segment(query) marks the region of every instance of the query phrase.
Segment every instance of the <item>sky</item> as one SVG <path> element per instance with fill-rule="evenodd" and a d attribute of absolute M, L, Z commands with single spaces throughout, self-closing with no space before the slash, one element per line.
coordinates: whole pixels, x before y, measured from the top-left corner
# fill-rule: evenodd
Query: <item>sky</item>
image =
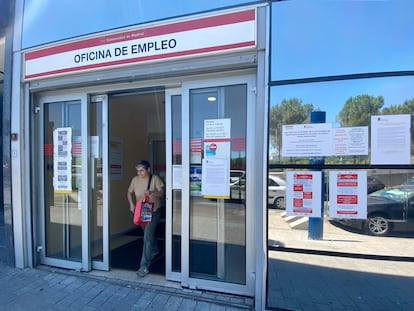
<path fill-rule="evenodd" d="M 295 84 L 284 86 L 271 87 L 270 100 L 271 105 L 280 104 L 284 99 L 297 98 L 302 100 L 302 104 L 312 103 L 314 108 L 322 111 L 326 111 L 326 122 L 335 123 L 337 115 L 345 103 L 350 97 L 354 97 L 365 94 L 375 96 L 383 96 L 384 100 L 384 107 L 402 104 L 405 100 L 414 99 L 414 76 L 397 77 L 377 78 L 351 80 L 303 84 Z"/>
<path fill-rule="evenodd" d="M 270 79 L 274 81 L 303 78 L 378 72 L 401 71 L 414 71 L 414 24 L 412 17 L 414 10 L 414 0 L 290 0 L 288 1 L 273 2 L 271 12 Z M 230 0 L 154 0 L 150 1 L 128 0 L 106 0 L 103 6 L 101 0 L 62 0 L 58 1 L 46 0 L 25 0 L 24 35 L 22 41 L 23 47 L 28 47 L 86 34 L 144 22 L 146 20 L 153 20 L 255 1 Z M 303 100 L 303 103 L 312 103 L 315 107 L 327 112 L 327 122 L 334 122 L 336 115 L 349 97 L 364 94 L 385 97 L 385 106 L 393 104 L 401 104 L 404 100 L 414 98 L 413 77 L 394 78 L 368 79 L 318 83 L 274 87 L 271 91 L 271 104 L 278 104 L 284 99 L 295 97 Z"/>
<path fill-rule="evenodd" d="M 211 10 L 215 8 L 227 7 L 243 3 L 255 2 L 252 0 L 140 0 L 90 0 L 86 1 L 82 0 L 25 0 L 25 14 L 23 22 L 23 26 L 24 34 L 22 40 L 22 47 L 26 48 L 73 37 L 142 23 L 157 20 L 199 12 Z"/>
<path fill-rule="evenodd" d="M 414 11 L 414 1 L 410 0 L 298 0 L 279 2 L 272 7 L 271 77 L 273 81 L 366 73 L 404 71 L 414 71 L 414 40 L 412 40 L 414 32 L 414 23 L 411 16 Z M 301 99 L 303 104 L 312 103 L 314 107 L 327 112 L 327 122 L 335 122 L 335 117 L 348 98 L 364 94 L 384 97 L 384 107 L 394 104 L 402 104 L 405 100 L 414 98 L 414 75 L 404 77 L 376 78 L 329 82 L 290 85 L 273 87 L 271 91 L 271 105 L 278 104 L 284 99 L 295 97 Z"/>

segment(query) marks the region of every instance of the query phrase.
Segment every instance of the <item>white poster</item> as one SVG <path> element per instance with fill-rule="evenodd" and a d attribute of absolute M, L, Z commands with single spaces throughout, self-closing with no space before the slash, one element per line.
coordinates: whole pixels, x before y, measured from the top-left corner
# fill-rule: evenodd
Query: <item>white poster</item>
<path fill-rule="evenodd" d="M 231 119 L 212 119 L 210 120 L 204 120 L 204 157 L 214 157 L 226 159 L 230 160 L 230 151 L 231 129 Z"/>
<path fill-rule="evenodd" d="M 172 187 L 174 189 L 182 189 L 182 165 L 173 165 L 173 173 L 172 178 L 173 176 Z"/>
<path fill-rule="evenodd" d="M 72 193 L 72 128 L 68 127 L 66 128 L 58 128 L 53 131 L 53 150 L 54 170 L 53 181 L 54 191 L 57 193 Z"/>
<path fill-rule="evenodd" d="M 100 158 L 100 137 L 98 136 L 91 136 L 90 139 L 90 150 L 91 158 Z"/>
<path fill-rule="evenodd" d="M 290 216 L 298 216 L 321 217 L 322 202 L 321 189 L 322 175 L 320 171 L 292 171 L 286 173 L 286 214 Z"/>
<path fill-rule="evenodd" d="M 411 114 L 404 114 L 402 115 L 391 115 L 371 116 L 371 164 L 411 164 L 410 156 L 411 144 L 411 136 L 410 132 L 411 122 Z"/>
<path fill-rule="evenodd" d="M 282 157 L 312 157 L 329 156 L 333 154 L 332 147 L 332 136 L 332 125 L 329 123 L 317 123 L 313 124 L 283 125 L 282 132 Z"/>
<path fill-rule="evenodd" d="M 219 158 L 210 157 L 203 159 L 202 165 L 202 195 L 204 196 L 218 198 L 229 198 L 229 186 L 230 174 L 229 169 L 228 160 Z"/>
<path fill-rule="evenodd" d="M 329 174 L 329 216 L 332 218 L 345 218 L 366 219 L 367 215 L 367 175 L 366 171 L 331 171 Z"/>
<path fill-rule="evenodd" d="M 335 128 L 333 132 L 334 146 L 334 155 L 338 156 L 345 155 L 343 156 L 358 155 L 368 155 L 368 127 L 344 127 L 342 128 Z"/>

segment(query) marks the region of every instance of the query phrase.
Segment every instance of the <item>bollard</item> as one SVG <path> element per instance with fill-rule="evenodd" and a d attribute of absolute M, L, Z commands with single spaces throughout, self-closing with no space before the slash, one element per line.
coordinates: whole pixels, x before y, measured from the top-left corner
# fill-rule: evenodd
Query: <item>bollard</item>
<path fill-rule="evenodd" d="M 321 190 L 321 217 L 309 217 L 308 226 L 308 239 L 319 240 L 323 239 L 323 230 L 324 208 L 324 195 L 325 183 L 323 171 L 321 169 L 317 169 L 321 171 L 322 178 L 321 176 L 322 181 Z M 310 123 L 326 123 L 326 112 L 320 111 L 314 111 L 310 113 Z M 317 165 L 324 165 L 324 157 L 312 157 L 309 161 L 310 164 Z"/>

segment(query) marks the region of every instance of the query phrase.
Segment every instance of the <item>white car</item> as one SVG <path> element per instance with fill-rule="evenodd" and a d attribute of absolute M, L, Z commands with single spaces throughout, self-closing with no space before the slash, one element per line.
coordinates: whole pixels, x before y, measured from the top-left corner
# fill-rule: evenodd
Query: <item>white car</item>
<path fill-rule="evenodd" d="M 230 186 L 241 186 L 245 184 L 245 171 L 241 170 L 230 170 Z"/>
<path fill-rule="evenodd" d="M 268 205 L 271 207 L 278 209 L 285 209 L 285 200 L 286 182 L 284 179 L 279 176 L 270 174 L 268 176 Z"/>

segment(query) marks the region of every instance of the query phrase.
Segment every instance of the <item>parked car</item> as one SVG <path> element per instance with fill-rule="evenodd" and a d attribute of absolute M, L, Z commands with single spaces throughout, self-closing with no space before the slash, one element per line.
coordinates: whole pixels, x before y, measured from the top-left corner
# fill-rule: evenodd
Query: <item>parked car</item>
<path fill-rule="evenodd" d="M 403 183 L 406 185 L 414 185 L 414 176 L 410 178 Z"/>
<path fill-rule="evenodd" d="M 385 188 L 385 184 L 380 180 L 377 178 L 373 176 L 367 176 L 367 193 L 369 194 L 371 193 L 382 189 Z"/>
<path fill-rule="evenodd" d="M 379 236 L 383 236 L 388 234 L 393 231 L 414 231 L 414 185 L 399 185 L 392 187 L 379 190 L 368 195 L 367 206 L 367 219 L 345 219 L 335 220 L 342 224 L 349 226 L 355 227 L 372 235 Z"/>
<path fill-rule="evenodd" d="M 245 171 L 243 170 L 230 170 L 230 199 L 236 199 L 240 200 L 245 199 L 245 186 L 246 178 Z"/>
<path fill-rule="evenodd" d="M 269 174 L 268 177 L 268 202 L 269 206 L 278 209 L 285 209 L 285 199 L 286 185 L 286 181 L 282 178 L 280 176 Z"/>
<path fill-rule="evenodd" d="M 240 186 L 245 184 L 245 171 L 243 170 L 230 170 L 230 186 Z"/>

